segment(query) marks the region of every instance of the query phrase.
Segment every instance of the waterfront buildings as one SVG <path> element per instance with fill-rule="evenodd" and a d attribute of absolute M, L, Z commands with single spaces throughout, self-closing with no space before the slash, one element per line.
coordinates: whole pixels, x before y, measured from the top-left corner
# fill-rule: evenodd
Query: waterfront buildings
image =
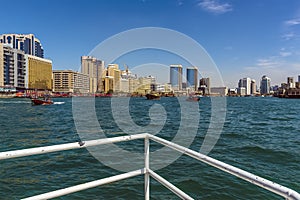
<path fill-rule="evenodd" d="M 177 91 L 181 91 L 182 89 L 182 65 L 176 64 L 178 65 L 170 65 L 170 83 L 173 89 L 173 90 Z"/>
<path fill-rule="evenodd" d="M 166 83 L 167 84 L 157 84 L 156 89 L 157 92 L 166 93 L 171 93 L 172 92 L 172 88 L 171 85 Z"/>
<path fill-rule="evenodd" d="M 294 82 L 294 78 L 292 77 L 287 77 L 287 83 L 281 83 L 281 87 L 279 87 L 275 94 L 275 96 L 286 98 L 300 98 L 300 81 L 296 82 Z M 299 80 L 299 77 L 298 78 Z"/>
<path fill-rule="evenodd" d="M 265 75 L 264 75 L 261 80 L 260 91 L 261 94 L 263 95 L 270 94 L 271 80 L 270 78 Z"/>
<path fill-rule="evenodd" d="M 107 68 L 108 69 L 104 69 L 102 77 L 102 86 L 101 91 L 104 91 L 105 93 L 120 92 L 121 88 L 121 71 L 119 68 L 118 64 L 109 64 Z"/>
<path fill-rule="evenodd" d="M 89 76 L 89 81 L 90 87 L 89 89 L 90 93 L 94 93 L 98 91 L 101 91 L 101 88 L 103 88 L 102 83 L 102 79 L 104 68 L 104 61 L 99 60 L 91 56 L 82 56 L 81 59 L 81 73 Z"/>
<path fill-rule="evenodd" d="M 253 78 L 251 81 L 251 88 L 250 86 L 251 90 L 250 93 L 251 91 L 251 95 L 256 95 L 257 91 L 257 87 L 256 82 Z"/>
<path fill-rule="evenodd" d="M 20 88 L 24 89 L 26 85 L 26 61 L 25 56 L 23 51 L 16 49 L 11 48 L 10 45 L 2 44 L 0 42 L 0 87 L 11 87 Z"/>
<path fill-rule="evenodd" d="M 202 91 L 203 94 L 205 95 L 209 95 L 211 93 L 210 78 L 201 78 L 199 82 L 199 90 Z"/>
<path fill-rule="evenodd" d="M 246 96 L 246 88 L 244 87 L 238 87 L 237 90 L 237 94 L 241 96 Z"/>
<path fill-rule="evenodd" d="M 287 83 L 289 88 L 295 88 L 295 86 L 296 86 L 294 81 L 294 77 L 287 77 Z"/>
<path fill-rule="evenodd" d="M 130 78 L 128 79 L 129 83 L 129 92 L 132 93 L 137 93 L 137 92 L 139 85 L 139 80 L 136 78 Z"/>
<path fill-rule="evenodd" d="M 37 89 L 48 90 L 52 90 L 52 61 L 47 59 L 42 58 L 30 55 L 25 55 L 26 61 L 26 68 L 28 73 L 26 73 L 26 82 L 25 87 L 29 89 Z"/>
<path fill-rule="evenodd" d="M 187 83 L 187 88 L 191 89 L 189 90 L 197 91 L 198 85 L 198 68 L 196 67 L 188 67 L 186 71 Z"/>
<path fill-rule="evenodd" d="M 11 48 L 16 49 L 23 51 L 24 51 L 25 54 L 36 56 L 42 58 L 44 58 L 44 51 L 42 46 L 40 42 L 34 35 L 35 34 L 4 34 L 0 35 L 0 43 L 7 44 L 11 46 Z"/>
<path fill-rule="evenodd" d="M 238 84 L 238 88 L 245 88 L 245 92 L 244 94 L 240 93 L 238 94 L 242 96 L 244 95 L 248 95 L 247 96 L 251 95 L 251 79 L 247 77 L 247 78 L 240 79 Z M 238 90 L 241 91 L 243 91 L 243 89 Z"/>
<path fill-rule="evenodd" d="M 156 86 L 156 81 L 155 77 L 151 76 L 146 76 L 148 77 L 142 77 L 138 78 L 138 87 L 137 87 L 135 92 L 136 92 L 143 95 L 150 93 L 152 91 L 156 91 L 157 87 Z"/>
<path fill-rule="evenodd" d="M 0 87 L 14 87 L 20 89 L 41 89 L 52 90 L 52 61 L 46 59 L 31 55 L 26 54 L 22 51 L 18 49 L 11 48 L 11 46 L 6 44 L 0 44 L 0 55 L 1 53 L 0 62 Z"/>
<path fill-rule="evenodd" d="M 226 87 L 211 87 L 211 91 L 210 95 L 215 96 L 227 96 L 228 92 L 228 88 Z"/>
<path fill-rule="evenodd" d="M 247 77 L 245 78 L 240 79 L 238 83 L 237 94 L 241 96 L 245 96 L 256 95 L 257 91 L 256 81 L 253 79 Z"/>
<path fill-rule="evenodd" d="M 53 92 L 68 93 L 88 93 L 90 85 L 89 84 L 89 76 L 78 72 L 75 72 L 71 70 L 53 70 Z"/>
<path fill-rule="evenodd" d="M 0 36 L 0 87 L 5 88 L 9 87 L 13 87 L 19 90 L 31 90 L 35 89 L 50 90 L 52 89 L 52 61 L 44 58 L 44 51 L 42 46 L 39 40 L 32 34 L 4 34 Z"/>
<path fill-rule="evenodd" d="M 129 80 L 127 79 L 121 78 L 120 83 L 120 92 L 129 93 Z"/>
<path fill-rule="evenodd" d="M 121 86 L 121 74 L 122 74 L 118 64 L 109 64 L 107 68 L 107 76 L 112 78 L 113 84 L 111 90 L 112 88 L 113 92 L 120 92 Z"/>

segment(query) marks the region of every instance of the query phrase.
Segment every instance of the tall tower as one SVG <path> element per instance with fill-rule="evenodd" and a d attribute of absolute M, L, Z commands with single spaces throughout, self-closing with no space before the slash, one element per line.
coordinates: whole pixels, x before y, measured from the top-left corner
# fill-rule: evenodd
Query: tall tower
<path fill-rule="evenodd" d="M 253 95 L 254 94 L 255 96 L 256 92 L 256 82 L 253 78 L 251 81 L 251 94 Z"/>
<path fill-rule="evenodd" d="M 252 94 L 251 91 L 251 79 L 249 78 L 244 78 L 239 80 L 239 85 L 238 83 L 239 88 L 245 88 L 245 95 L 249 95 Z"/>
<path fill-rule="evenodd" d="M 182 90 L 182 65 L 170 65 L 170 83 L 173 89 L 178 91 Z"/>
<path fill-rule="evenodd" d="M 90 92 L 93 93 L 100 90 L 102 82 L 101 80 L 103 71 L 104 69 L 104 61 L 98 60 L 95 58 L 91 56 L 82 56 L 81 59 L 81 73 L 88 75 L 89 75 L 90 81 Z"/>
<path fill-rule="evenodd" d="M 195 91 L 197 90 L 198 76 L 198 68 L 196 67 L 188 67 L 186 72 L 187 78 L 187 87 L 195 89 L 193 90 Z"/>
<path fill-rule="evenodd" d="M 260 90 L 261 94 L 268 94 L 270 93 L 271 79 L 265 75 L 264 75 L 261 80 Z"/>

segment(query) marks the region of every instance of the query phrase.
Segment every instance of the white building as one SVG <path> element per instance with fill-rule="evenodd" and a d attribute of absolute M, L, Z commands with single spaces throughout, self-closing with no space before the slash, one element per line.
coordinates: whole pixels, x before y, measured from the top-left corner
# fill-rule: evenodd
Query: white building
<path fill-rule="evenodd" d="M 243 87 L 244 89 L 245 87 L 245 95 L 249 95 L 253 94 L 251 92 L 251 79 L 249 78 L 242 78 L 244 79 L 240 79 L 238 85 L 239 88 Z M 241 93 L 240 95 L 242 95 Z"/>
<path fill-rule="evenodd" d="M 25 88 L 26 86 L 26 59 L 25 55 L 23 51 L 17 49 L 11 48 L 11 45 L 1 44 L 0 42 L 0 87 L 7 86 L 12 87 Z"/>
<path fill-rule="evenodd" d="M 211 87 L 211 95 L 223 96 L 227 96 L 228 92 L 228 88 L 226 87 Z"/>

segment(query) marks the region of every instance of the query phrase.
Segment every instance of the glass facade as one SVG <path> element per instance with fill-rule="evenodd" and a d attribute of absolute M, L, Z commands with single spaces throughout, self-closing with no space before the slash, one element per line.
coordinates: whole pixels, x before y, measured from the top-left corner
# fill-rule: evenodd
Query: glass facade
<path fill-rule="evenodd" d="M 260 91 L 261 89 L 261 94 L 270 94 L 271 80 L 271 79 L 266 76 L 263 76 L 261 82 Z"/>
<path fill-rule="evenodd" d="M 173 88 L 177 90 L 181 90 L 182 88 L 182 66 L 180 65 L 171 65 L 170 68 L 170 83 Z"/>
<path fill-rule="evenodd" d="M 187 68 L 186 74 L 187 78 L 187 87 L 195 87 L 196 89 L 197 85 L 197 81 L 198 82 L 197 78 L 198 72 L 197 68 Z"/>

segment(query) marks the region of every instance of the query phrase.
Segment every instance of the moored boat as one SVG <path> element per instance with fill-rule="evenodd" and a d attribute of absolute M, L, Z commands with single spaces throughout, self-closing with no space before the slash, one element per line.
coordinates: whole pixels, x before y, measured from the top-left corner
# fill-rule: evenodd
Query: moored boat
<path fill-rule="evenodd" d="M 152 94 L 146 94 L 146 98 L 149 100 L 159 100 L 160 99 L 160 95 L 155 93 L 150 93 Z"/>

